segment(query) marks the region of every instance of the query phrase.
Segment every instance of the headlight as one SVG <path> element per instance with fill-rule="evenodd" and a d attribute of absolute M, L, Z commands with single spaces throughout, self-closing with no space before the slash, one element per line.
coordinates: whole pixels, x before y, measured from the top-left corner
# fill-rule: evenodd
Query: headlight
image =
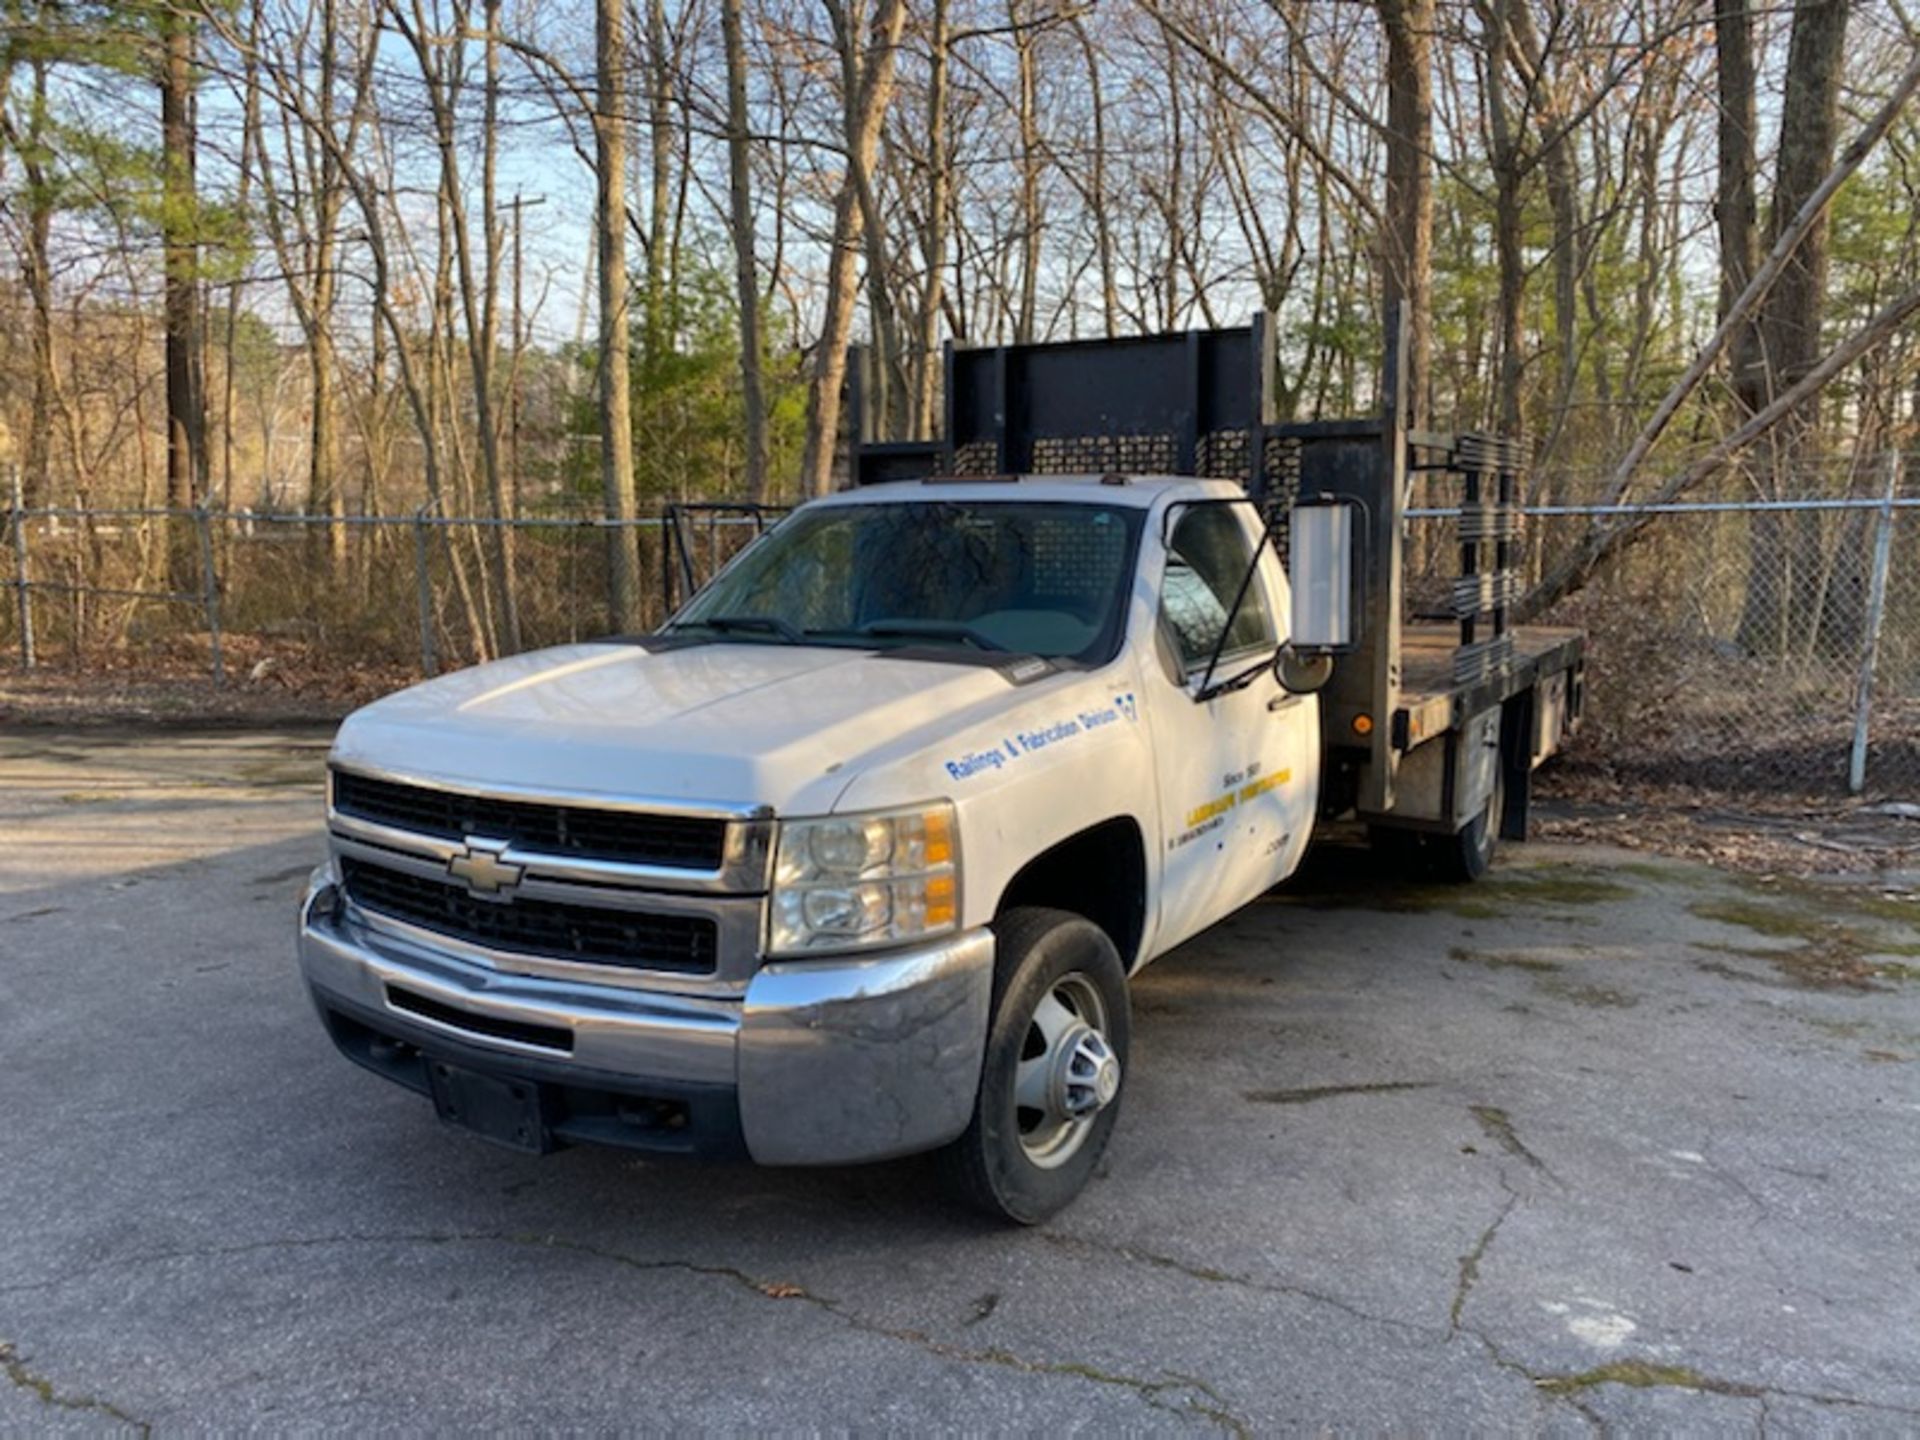
<path fill-rule="evenodd" d="M 950 931 L 957 923 L 958 857 L 952 804 L 943 802 L 904 810 L 784 821 L 780 824 L 769 923 L 769 953 L 773 955 L 834 951 L 896 943 Z"/>

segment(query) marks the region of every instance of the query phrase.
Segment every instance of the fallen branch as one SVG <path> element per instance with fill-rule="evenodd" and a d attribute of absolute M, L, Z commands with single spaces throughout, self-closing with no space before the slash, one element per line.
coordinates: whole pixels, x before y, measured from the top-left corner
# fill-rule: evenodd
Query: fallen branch
<path fill-rule="evenodd" d="M 1801 379 L 1641 503 L 1649 507 L 1670 503 L 1732 460 L 1817 393 L 1836 376 L 1895 333 L 1920 310 L 1920 286 L 1906 292 L 1874 315 L 1862 328 L 1826 354 Z M 1583 587 L 1608 557 L 1641 533 L 1656 516 L 1649 508 L 1635 513 L 1597 518 L 1571 553 L 1558 562 L 1516 606 L 1517 618 L 1529 620 Z"/>
<path fill-rule="evenodd" d="M 1684 403 L 1710 371 L 1730 339 L 1766 295 L 1839 188 L 1852 175 L 1884 137 L 1920 83 L 1920 54 L 1916 54 L 1879 110 L 1845 148 L 1834 167 L 1783 230 L 1766 259 L 1728 309 L 1719 326 L 1688 367 L 1667 392 L 1614 471 L 1604 503 L 1619 504 L 1625 499 L 1641 464 Z"/>

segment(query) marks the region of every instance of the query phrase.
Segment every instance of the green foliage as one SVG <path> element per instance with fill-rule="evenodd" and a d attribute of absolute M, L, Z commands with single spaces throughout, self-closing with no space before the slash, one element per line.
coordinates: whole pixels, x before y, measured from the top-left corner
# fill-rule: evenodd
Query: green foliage
<path fill-rule="evenodd" d="M 24 3 L 12 0 L 0 7 L 0 71 L 27 66 L 36 61 L 50 65 L 82 66 L 127 75 L 145 74 L 160 20 L 171 8 L 160 3 L 49 3 Z"/>
<path fill-rule="evenodd" d="M 712 264 L 690 247 L 681 257 L 679 294 L 670 300 L 672 343 L 659 355 L 644 354 L 636 315 L 631 375 L 636 487 L 643 507 L 678 500 L 738 498 L 744 491 L 744 419 L 739 372 L 738 313 L 731 270 Z M 766 355 L 764 377 L 768 414 L 770 500 L 797 471 L 805 424 L 805 385 L 800 356 L 789 349 Z M 589 445 L 576 445 L 569 465 L 569 489 L 589 508 L 599 503 L 598 455 Z M 598 434 L 598 404 L 591 380 L 574 402 L 572 430 L 583 437 Z M 579 358 L 590 376 L 594 358 L 591 348 Z"/>
<path fill-rule="evenodd" d="M 1836 318 L 1860 319 L 1914 282 L 1920 259 L 1920 177 L 1906 173 L 1897 150 L 1874 165 L 1857 172 L 1838 192 L 1833 203 L 1830 238 L 1831 270 L 1829 303 Z"/>
<path fill-rule="evenodd" d="M 0 73 L 9 80 L 9 92 L 1 97 L 17 133 L 19 154 L 41 173 L 36 186 L 20 166 L 12 192 L 26 206 L 45 205 L 55 211 L 110 225 L 125 237 L 153 241 L 165 232 L 188 237 L 198 246 L 201 278 L 219 284 L 243 273 L 253 254 L 251 226 L 233 202 L 201 192 L 182 202 L 167 200 L 162 183 L 165 163 L 159 144 L 136 141 L 63 103 L 57 85 L 44 106 L 36 99 L 28 75 L 31 64 L 147 80 L 155 73 L 159 40 L 168 25 L 181 23 L 177 7 L 154 3 L 88 4 L 0 4 Z M 158 135 L 157 121 L 139 133 Z"/>
<path fill-rule="evenodd" d="M 285 363 L 279 338 L 268 323 L 252 311 L 242 311 L 236 315 L 232 343 L 227 357 L 239 386 L 244 390 L 272 389 Z"/>

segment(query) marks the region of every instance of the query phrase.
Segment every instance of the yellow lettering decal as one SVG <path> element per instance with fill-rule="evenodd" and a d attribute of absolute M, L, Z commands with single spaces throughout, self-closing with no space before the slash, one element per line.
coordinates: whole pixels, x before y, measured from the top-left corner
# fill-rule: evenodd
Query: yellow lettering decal
<path fill-rule="evenodd" d="M 1291 777 L 1290 769 L 1282 769 L 1242 786 L 1238 793 L 1238 800 L 1243 803 L 1288 783 Z"/>
<path fill-rule="evenodd" d="M 1232 794 L 1227 794 L 1191 810 L 1186 817 L 1186 827 L 1191 828 L 1204 822 L 1233 808 L 1235 801 Z"/>

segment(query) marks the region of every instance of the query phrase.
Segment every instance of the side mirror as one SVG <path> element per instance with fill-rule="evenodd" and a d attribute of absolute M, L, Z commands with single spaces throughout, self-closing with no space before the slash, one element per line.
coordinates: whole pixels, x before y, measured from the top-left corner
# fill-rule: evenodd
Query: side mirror
<path fill-rule="evenodd" d="M 1342 499 L 1328 498 L 1302 501 L 1291 509 L 1289 579 L 1292 590 L 1290 649 L 1306 656 L 1329 656 L 1353 649 L 1356 639 L 1356 566 L 1355 548 L 1357 503 Z"/>
<path fill-rule="evenodd" d="M 1290 645 L 1282 648 L 1275 655 L 1273 669 L 1276 680 L 1289 694 L 1306 695 L 1316 693 L 1331 680 L 1334 670 L 1334 657 L 1328 653 L 1308 654 L 1296 653 Z"/>

